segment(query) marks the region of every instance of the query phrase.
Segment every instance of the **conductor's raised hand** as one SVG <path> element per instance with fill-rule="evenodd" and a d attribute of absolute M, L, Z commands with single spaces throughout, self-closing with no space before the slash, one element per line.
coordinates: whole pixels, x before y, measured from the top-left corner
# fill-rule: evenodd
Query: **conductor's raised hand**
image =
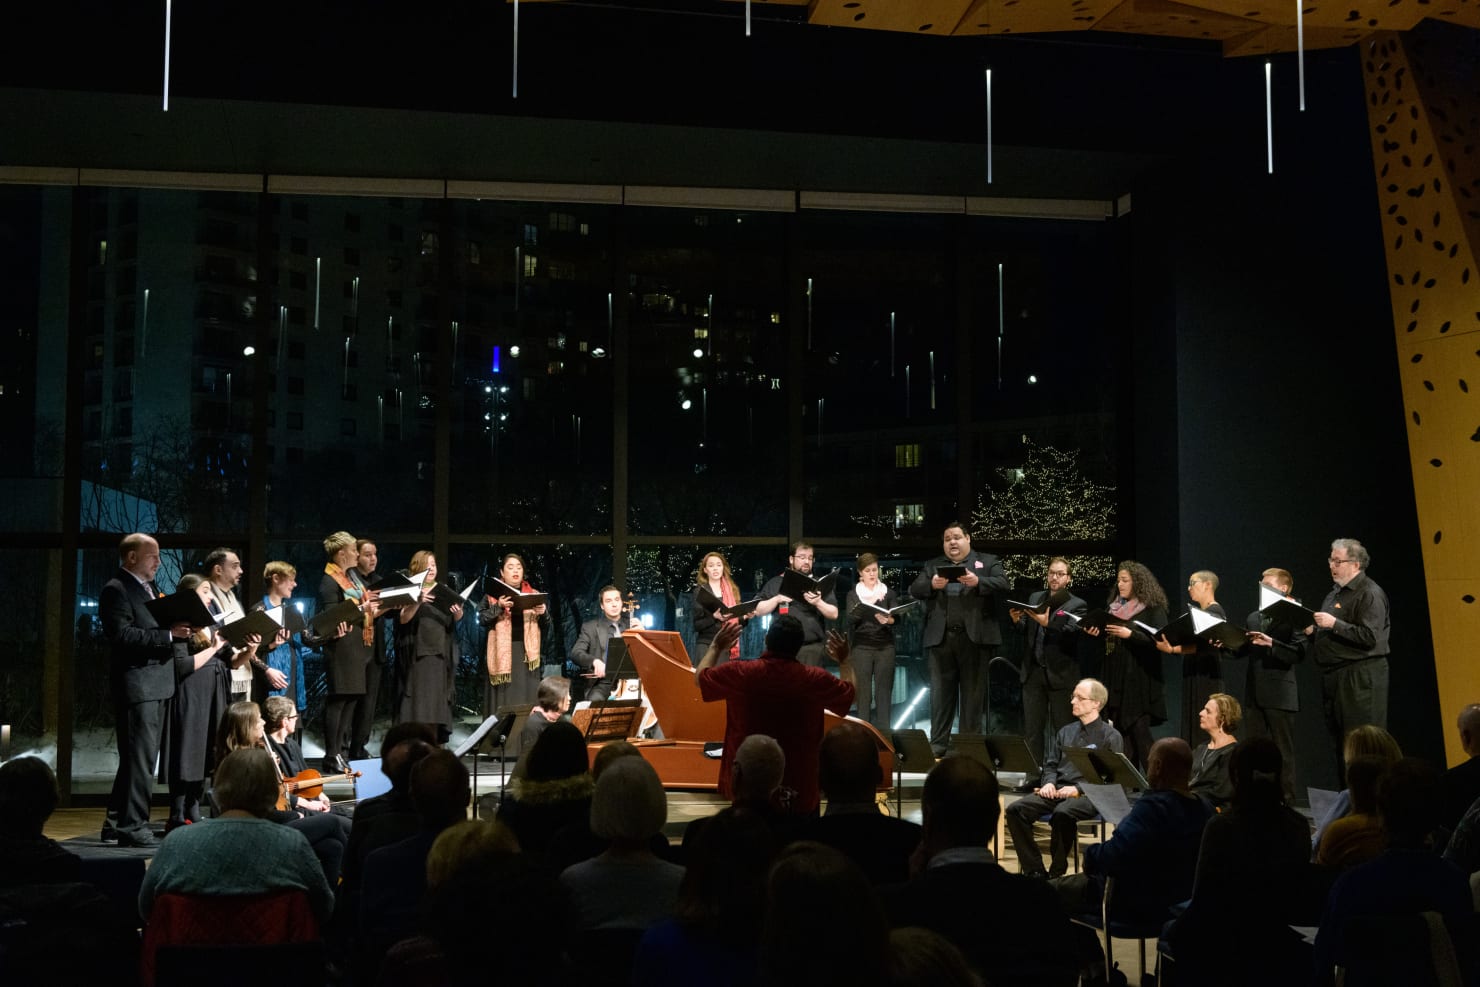
<path fill-rule="evenodd" d="M 848 662 L 850 654 L 850 649 L 847 637 L 835 630 L 830 630 L 825 646 L 827 654 L 836 663 L 841 666 Z"/>
<path fill-rule="evenodd" d="M 740 622 L 735 620 L 727 620 L 720 627 L 714 640 L 716 650 L 722 654 L 726 652 L 734 646 L 739 639 L 742 629 Z"/>

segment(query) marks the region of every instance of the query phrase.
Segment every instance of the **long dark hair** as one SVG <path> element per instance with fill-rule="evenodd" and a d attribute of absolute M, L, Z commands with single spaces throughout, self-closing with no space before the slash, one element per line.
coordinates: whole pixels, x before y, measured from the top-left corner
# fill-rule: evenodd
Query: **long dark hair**
<path fill-rule="evenodd" d="M 1157 607 L 1166 608 L 1168 604 L 1167 596 L 1156 578 L 1147 567 L 1138 562 L 1128 560 L 1120 563 L 1117 568 L 1117 576 L 1119 571 L 1125 571 L 1131 576 L 1132 588 L 1131 596 L 1143 604 L 1148 609 Z M 1114 603 L 1118 598 L 1118 588 L 1112 587 L 1107 603 Z"/>

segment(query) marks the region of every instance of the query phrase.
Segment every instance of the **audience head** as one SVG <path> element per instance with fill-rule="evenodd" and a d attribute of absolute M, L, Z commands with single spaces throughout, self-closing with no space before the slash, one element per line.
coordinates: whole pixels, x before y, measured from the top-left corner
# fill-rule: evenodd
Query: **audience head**
<path fill-rule="evenodd" d="M 553 722 L 540 734 L 523 765 L 523 777 L 530 782 L 555 781 L 587 774 L 590 769 L 584 735 L 571 723 L 564 721 Z"/>
<path fill-rule="evenodd" d="M 1377 814 L 1377 792 L 1381 779 L 1394 762 L 1372 755 L 1360 755 L 1346 763 L 1346 785 L 1349 792 L 1353 812 L 1369 815 Z"/>
<path fill-rule="evenodd" d="M 1347 734 L 1343 748 L 1343 760 L 1348 763 L 1356 757 L 1364 755 L 1374 756 L 1393 762 L 1402 758 L 1402 752 L 1395 738 L 1382 727 L 1368 724 L 1354 728 Z"/>
<path fill-rule="evenodd" d="M 569 707 L 570 685 L 569 680 L 562 676 L 549 676 L 542 679 L 539 685 L 537 693 L 537 705 L 546 711 L 558 713 L 565 712 Z"/>
<path fill-rule="evenodd" d="M 1235 744 L 1228 766 L 1234 789 L 1233 804 L 1240 807 L 1259 808 L 1283 804 L 1283 792 L 1282 781 L 1283 761 L 1278 745 L 1266 736 Z"/>
<path fill-rule="evenodd" d="M 392 790 L 398 793 L 409 794 L 411 774 L 417 764 L 428 756 L 437 748 L 419 739 L 409 739 L 395 745 L 382 755 L 381 762 L 382 770 L 391 784 Z"/>
<path fill-rule="evenodd" d="M 279 791 L 278 773 L 271 756 L 265 749 L 258 747 L 245 747 L 230 751 L 215 768 L 213 796 L 220 812 L 243 811 L 262 818 L 275 808 Z"/>
<path fill-rule="evenodd" d="M 732 800 L 735 805 L 768 806 L 774 794 L 781 784 L 785 770 L 785 754 L 776 740 L 766 735 L 754 734 L 745 738 L 737 749 L 732 766 Z"/>
<path fill-rule="evenodd" d="M 45 823 L 55 810 L 60 798 L 55 774 L 47 763 L 33 755 L 12 759 L 0 765 L 0 834 L 30 839 L 40 837 Z"/>
<path fill-rule="evenodd" d="M 700 930 L 731 944 L 752 947 L 758 942 L 765 905 L 766 874 L 771 862 L 774 838 L 769 825 L 752 813 L 720 812 L 700 826 L 687 852 L 686 868 L 673 914 L 677 921 L 688 928 Z"/>
<path fill-rule="evenodd" d="M 1148 751 L 1146 776 L 1152 790 L 1169 790 L 1187 794 L 1191 776 L 1193 760 L 1191 747 L 1184 739 L 1173 737 L 1167 737 L 1156 741 Z"/>
<path fill-rule="evenodd" d="M 813 985 L 827 983 L 856 985 L 880 983 L 886 951 L 888 924 L 874 889 L 859 866 L 836 849 L 812 841 L 798 841 L 783 849 L 772 866 L 767 881 L 767 903 L 761 947 L 761 980 L 774 985 Z M 829 918 L 825 934 L 818 934 L 818 916 Z"/>
<path fill-rule="evenodd" d="M 1473 757 L 1480 756 L 1480 703 L 1473 703 L 1466 706 L 1460 713 L 1458 719 L 1458 728 L 1460 735 L 1463 749 L 1468 756 Z"/>
<path fill-rule="evenodd" d="M 441 829 L 466 818 L 470 794 L 470 779 L 467 769 L 451 750 L 435 749 L 415 763 L 410 774 L 410 795 L 412 803 L 424 826 L 430 829 Z"/>
<path fill-rule="evenodd" d="M 637 747 L 626 741 L 611 741 L 601 747 L 592 761 L 591 770 L 593 779 L 598 780 L 604 771 L 620 758 L 631 756 L 642 757 Z"/>
<path fill-rule="evenodd" d="M 887 987 L 915 987 L 924 983 L 936 987 L 982 987 L 983 982 L 956 946 L 937 932 L 921 927 L 894 928 L 889 934 L 883 982 Z"/>
<path fill-rule="evenodd" d="M 607 767 L 595 784 L 590 813 L 590 826 L 594 835 L 610 841 L 614 848 L 626 849 L 646 848 L 652 837 L 662 832 L 666 819 L 666 796 L 656 772 L 648 762 L 640 757 L 626 757 L 617 759 Z"/>
<path fill-rule="evenodd" d="M 873 803 L 878 784 L 883 779 L 874 735 L 860 725 L 845 721 L 827 732 L 821 742 L 819 754 L 819 784 L 830 803 L 848 804 Z"/>
<path fill-rule="evenodd" d="M 996 777 L 985 765 L 966 756 L 945 757 L 933 767 L 925 779 L 921 800 L 924 845 L 927 853 L 932 854 L 958 847 L 985 848 L 994 836 L 1001 811 Z"/>
<path fill-rule="evenodd" d="M 784 614 L 774 617 L 765 637 L 765 649 L 772 654 L 794 658 L 804 643 L 804 631 L 800 621 L 795 615 Z"/>
<path fill-rule="evenodd" d="M 453 824 L 442 831 L 433 843 L 427 858 L 427 886 L 429 890 L 443 885 L 456 875 L 464 873 L 477 874 L 486 873 L 500 861 L 520 852 L 518 841 L 511 829 L 502 823 L 483 820 L 465 820 Z"/>
<path fill-rule="evenodd" d="M 438 744 L 437 730 L 433 724 L 413 721 L 404 721 L 390 727 L 382 741 L 380 752 L 382 760 L 396 747 L 408 741 L 418 740 L 431 745 Z"/>
<path fill-rule="evenodd" d="M 264 702 L 264 712 L 265 728 L 268 733 L 274 733 L 282 729 L 286 721 L 298 712 L 293 701 L 284 696 L 269 696 Z"/>
<path fill-rule="evenodd" d="M 1425 847 L 1434 825 L 1434 811 L 1443 801 L 1443 787 L 1441 775 L 1433 766 L 1418 758 L 1401 758 L 1390 765 L 1378 784 L 1377 809 L 1390 847 L 1417 849 Z"/>

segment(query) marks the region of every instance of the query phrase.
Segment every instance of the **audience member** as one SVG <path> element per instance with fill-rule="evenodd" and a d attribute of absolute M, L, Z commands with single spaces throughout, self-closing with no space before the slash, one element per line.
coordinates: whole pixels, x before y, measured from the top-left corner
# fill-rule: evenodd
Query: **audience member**
<path fill-rule="evenodd" d="M 935 987 L 982 987 L 984 981 L 971 968 L 961 950 L 936 932 L 924 928 L 908 927 L 890 931 L 883 983 L 886 987 L 916 987 L 925 983 Z"/>
<path fill-rule="evenodd" d="M 606 850 L 611 843 L 592 832 L 589 815 L 565 826 L 551 838 L 548 854 L 549 862 L 557 873 L 574 864 L 595 857 Z M 594 782 L 598 782 L 603 772 L 621 757 L 641 757 L 640 749 L 625 741 L 612 741 L 603 745 L 592 760 L 591 773 Z M 676 856 L 663 833 L 658 832 L 649 840 L 649 847 L 657 857 L 671 860 Z"/>
<path fill-rule="evenodd" d="M 409 724 L 400 724 L 389 731 L 381 746 L 382 770 L 392 786 L 389 791 L 360 803 L 353 817 L 345 859 L 342 895 L 352 899 L 359 894 L 360 878 L 366 858 L 374 850 L 407 838 L 416 833 L 421 824 L 410 793 L 410 779 L 415 766 L 437 749 L 433 741 L 425 740 L 427 736 L 435 737 L 436 728 L 429 724 L 413 724 L 413 729 L 396 734 L 397 729 Z"/>
<path fill-rule="evenodd" d="M 1066 747 L 1093 748 L 1123 752 L 1121 733 L 1099 715 L 1109 697 L 1104 685 L 1095 679 L 1085 679 L 1078 682 L 1071 693 L 1070 706 L 1075 720 L 1060 729 L 1043 766 L 1039 787 L 1032 793 L 1013 802 L 1006 810 L 1006 826 L 1011 835 L 1021 873 L 1030 876 L 1044 876 L 1043 863 L 1032 834 L 1033 824 L 1044 815 L 1049 813 L 1051 862 L 1047 877 L 1060 877 L 1066 872 L 1069 850 L 1077 840 L 1077 826 L 1080 821 L 1094 818 L 1098 812 L 1088 798 L 1082 797 L 1078 787 L 1083 778 L 1077 767 L 1061 753 Z"/>
<path fill-rule="evenodd" d="M 1480 799 L 1476 799 L 1454 830 L 1443 854 L 1444 859 L 1455 866 L 1464 874 L 1473 875 L 1480 870 Z M 1477 900 L 1477 911 L 1480 911 L 1480 900 Z M 1475 889 L 1480 895 L 1480 887 Z"/>
<path fill-rule="evenodd" d="M 1458 718 L 1458 728 L 1462 749 L 1467 756 L 1467 760 L 1447 770 L 1444 775 L 1445 805 L 1443 816 L 1439 820 L 1439 825 L 1452 832 L 1474 802 L 1480 798 L 1480 703 L 1472 703 L 1462 710 Z"/>
<path fill-rule="evenodd" d="M 23 756 L 0 764 L 0 887 L 73 882 L 80 880 L 81 859 L 44 835 L 43 828 L 58 804 L 59 796 L 56 779 L 49 765 L 37 757 Z"/>
<path fill-rule="evenodd" d="M 1361 755 L 1347 762 L 1346 780 L 1351 812 L 1331 822 L 1323 835 L 1316 856 L 1316 864 L 1338 870 L 1344 870 L 1376 858 L 1385 850 L 1387 840 L 1378 814 L 1377 793 L 1380 780 L 1390 766 L 1387 760 L 1369 755 Z"/>
<path fill-rule="evenodd" d="M 1347 734 L 1343 747 L 1342 758 L 1344 766 L 1360 756 L 1376 756 L 1391 764 L 1402 758 L 1402 752 L 1395 738 L 1380 726 L 1366 724 L 1355 728 Z M 1315 829 L 1311 839 L 1311 858 L 1315 859 L 1325 830 L 1333 821 L 1346 815 L 1351 811 L 1350 791 L 1343 789 L 1333 803 L 1316 821 Z"/>
<path fill-rule="evenodd" d="M 847 641 L 835 632 L 828 635 L 827 652 L 838 665 L 838 676 L 796 660 L 803 641 L 803 626 L 794 614 L 775 616 L 766 635 L 766 651 L 755 661 L 715 663 L 739 639 L 739 622 L 724 625 L 695 669 L 695 680 L 705 702 L 727 701 L 725 745 L 720 768 L 720 794 L 730 796 L 731 768 L 736 751 L 745 737 L 758 733 L 774 737 L 786 754 L 784 784 L 797 793 L 788 810 L 803 816 L 816 813 L 820 799 L 817 774 L 819 745 L 824 729 L 824 711 L 846 716 L 854 698 L 854 671 L 849 661 Z"/>
<path fill-rule="evenodd" d="M 906 884 L 883 889 L 883 899 L 893 927 L 921 926 L 939 933 L 961 950 L 979 974 L 996 982 L 1031 985 L 1073 985 L 1076 974 L 1075 960 L 1064 951 L 1071 936 L 1069 918 L 1049 885 L 1028 877 L 1007 873 L 987 847 L 995 833 L 1000 811 L 997 782 L 989 768 L 964 756 L 941 759 L 926 778 L 921 802 L 923 871 Z"/>
<path fill-rule="evenodd" d="M 157 896 L 167 893 L 219 896 L 256 894 L 274 890 L 297 889 L 304 891 L 321 923 L 328 919 L 333 907 L 333 892 L 305 836 L 291 827 L 277 825 L 268 820 L 279 791 L 276 769 L 266 749 L 244 748 L 230 751 L 217 765 L 213 792 L 219 815 L 196 825 L 176 829 L 162 843 L 145 875 L 139 898 L 140 914 L 147 920 Z"/>
<path fill-rule="evenodd" d="M 1163 935 L 1179 978 L 1206 987 L 1237 987 L 1254 982 L 1277 985 L 1305 983 L 1309 966 L 1309 949 L 1288 926 L 1315 924 L 1304 905 L 1309 878 L 1308 845 L 1309 826 L 1305 817 L 1282 803 L 1283 758 L 1277 742 L 1265 736 L 1236 744 L 1229 762 L 1233 791 L 1230 806 L 1210 820 L 1203 832 L 1190 906 Z"/>
<path fill-rule="evenodd" d="M 760 981 L 770 987 L 816 987 L 819 983 L 871 987 L 881 984 L 887 950 L 887 921 L 875 891 L 860 868 L 839 851 L 811 841 L 797 841 L 783 850 L 769 870 L 760 954 Z"/>
<path fill-rule="evenodd" d="M 1190 793 L 1192 750 L 1185 740 L 1170 737 L 1157 740 L 1149 751 L 1146 776 L 1151 789 L 1143 793 L 1106 843 L 1089 845 L 1084 852 L 1084 873 L 1059 878 L 1053 883 L 1070 912 L 1099 914 L 1108 879 L 1117 881 L 1111 903 L 1112 918 L 1144 925 L 1169 919 L 1171 906 L 1191 898 L 1200 845 L 1205 826 L 1213 811 L 1208 803 Z M 1085 971 L 1089 976 L 1103 975 L 1105 960 L 1097 935 L 1081 926 L 1074 927 Z"/>
<path fill-rule="evenodd" d="M 740 743 L 732 763 L 730 779 L 731 805 L 713 817 L 700 817 L 693 820 L 685 827 L 679 858 L 685 861 L 700 832 L 716 817 L 738 814 L 751 816 L 763 822 L 772 834 L 774 853 L 796 836 L 799 828 L 797 818 L 780 809 L 778 796 L 785 770 L 786 755 L 774 738 L 760 734 L 751 734 Z"/>
<path fill-rule="evenodd" d="M 748 987 L 756 982 L 761 925 L 765 910 L 765 878 L 776 849 L 771 831 L 758 815 L 725 811 L 707 820 L 688 849 L 685 869 L 672 916 L 647 929 L 636 950 L 632 982 L 643 987 Z"/>
<path fill-rule="evenodd" d="M 1238 742 L 1234 735 L 1242 722 L 1242 709 L 1237 699 L 1225 693 L 1214 693 L 1199 712 L 1199 727 L 1208 734 L 1209 740 L 1196 748 L 1193 753 L 1194 765 L 1190 789 L 1192 793 L 1207 799 L 1216 809 L 1221 809 L 1232 801 L 1233 785 L 1228 764 Z"/>
<path fill-rule="evenodd" d="M 1393 763 L 1378 785 L 1378 812 L 1388 839 L 1388 848 L 1380 857 L 1345 872 L 1333 885 L 1315 944 L 1315 972 L 1317 984 L 1331 984 L 1336 966 L 1360 974 L 1362 983 L 1395 982 L 1388 978 L 1413 974 L 1429 964 L 1428 949 L 1422 955 L 1396 948 L 1385 936 L 1403 928 L 1400 919 L 1432 911 L 1443 917 L 1459 959 L 1464 983 L 1472 982 L 1475 955 L 1474 914 L 1468 882 L 1458 869 L 1441 859 L 1428 845 L 1436 806 L 1442 805 L 1442 778 L 1437 770 L 1416 758 L 1404 758 Z"/>
<path fill-rule="evenodd" d="M 577 929 L 644 929 L 671 915 L 685 868 L 654 856 L 649 842 L 662 831 L 667 812 L 666 797 L 655 770 L 641 757 L 627 757 L 611 762 L 595 785 L 590 808 L 591 831 L 609 842 L 609 847 L 595 858 L 572 865 L 561 873 L 560 881 L 570 896 Z"/>
<path fill-rule="evenodd" d="M 547 858 L 554 846 L 555 834 L 589 816 L 594 782 L 588 768 L 588 757 L 585 739 L 580 730 L 568 721 L 549 724 L 510 782 L 496 817 L 513 831 L 523 852 Z"/>
<path fill-rule="evenodd" d="M 882 814 L 875 796 L 883 777 L 874 734 L 859 724 L 844 722 L 826 733 L 820 745 L 819 782 L 828 804 L 822 817 L 807 821 L 799 835 L 842 851 L 860 866 L 874 885 L 898 883 L 909 878 L 909 860 L 921 841 L 921 826 Z"/>

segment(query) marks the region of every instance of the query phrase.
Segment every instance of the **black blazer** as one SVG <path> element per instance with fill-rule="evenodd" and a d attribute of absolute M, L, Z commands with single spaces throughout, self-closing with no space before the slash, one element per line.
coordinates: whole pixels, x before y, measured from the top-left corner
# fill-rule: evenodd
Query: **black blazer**
<path fill-rule="evenodd" d="M 1051 615 L 1047 627 L 1042 627 L 1025 615 L 1020 622 L 1026 629 L 1027 648 L 1020 671 L 1020 681 L 1026 683 L 1036 660 L 1035 651 L 1039 635 L 1043 636 L 1043 651 L 1042 660 L 1049 688 L 1054 689 L 1072 688 L 1079 678 L 1080 666 L 1077 651 L 1079 636 L 1077 626 L 1069 620 L 1068 614 L 1083 616 L 1087 611 L 1087 603 L 1071 593 L 1067 601 Z M 1049 593 L 1046 589 L 1033 593 L 1026 602 L 1036 605 L 1042 603 Z"/>
<path fill-rule="evenodd" d="M 128 571 L 121 569 L 104 585 L 99 597 L 99 611 L 104 634 L 110 645 L 110 684 L 116 701 L 135 703 L 168 699 L 174 694 L 176 681 L 173 644 L 169 628 L 160 627 L 144 605 L 151 599 L 149 591 Z"/>
<path fill-rule="evenodd" d="M 1000 644 L 1002 639 L 994 605 L 994 593 L 1008 591 L 1010 586 L 1001 563 L 995 555 L 970 551 L 961 564 L 977 574 L 980 581 L 975 588 L 964 589 L 963 610 L 965 633 L 974 644 Z M 954 563 L 942 555 L 928 562 L 909 588 L 911 596 L 927 602 L 927 615 L 922 640 L 924 647 L 935 647 L 943 641 L 946 629 L 946 590 L 933 590 L 931 581 L 938 568 Z"/>
<path fill-rule="evenodd" d="M 1248 615 L 1246 627 L 1251 630 L 1259 630 L 1270 635 L 1275 643 L 1273 648 L 1267 648 L 1249 644 L 1241 650 L 1240 655 L 1247 655 L 1250 660 L 1246 697 L 1259 708 L 1298 712 L 1300 707 L 1298 687 L 1294 665 L 1305 658 L 1307 642 L 1302 630 L 1276 625 L 1261 613 L 1256 611 Z"/>

